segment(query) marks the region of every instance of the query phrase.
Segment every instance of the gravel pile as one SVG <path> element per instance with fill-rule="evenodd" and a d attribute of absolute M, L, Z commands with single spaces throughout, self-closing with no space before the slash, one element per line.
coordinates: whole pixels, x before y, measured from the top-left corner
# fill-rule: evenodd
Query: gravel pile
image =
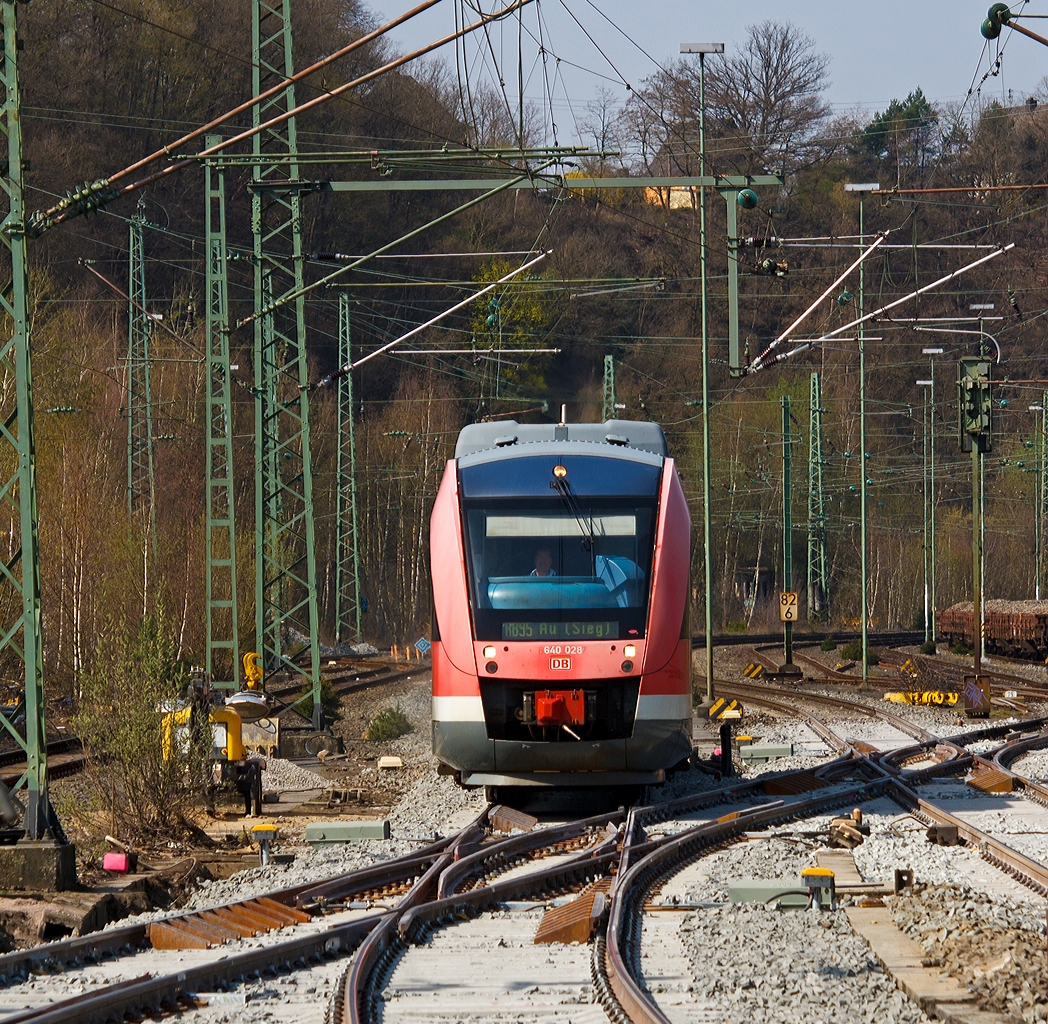
<path fill-rule="evenodd" d="M 703 771 L 695 770 L 674 773 L 674 777 L 661 786 L 649 788 L 646 802 L 661 802 L 707 791 L 724 785 L 724 781 L 717 781 L 714 776 Z"/>
<path fill-rule="evenodd" d="M 946 847 L 932 845 L 926 838 L 927 827 L 912 818 L 868 813 L 863 820 L 871 827 L 871 835 L 865 842 L 852 851 L 856 865 L 865 879 L 876 882 L 892 882 L 896 868 L 911 868 L 917 882 L 947 884 L 956 880 L 960 868 L 975 859 L 975 855 L 962 846 Z"/>
<path fill-rule="evenodd" d="M 1041 751 L 1028 754 L 1012 763 L 1012 768 L 1016 773 L 1037 780 L 1048 780 L 1048 751 Z"/>
<path fill-rule="evenodd" d="M 991 751 L 998 749 L 1004 742 L 1000 739 L 989 739 L 971 743 L 965 745 L 965 749 L 972 754 L 984 755 Z"/>
<path fill-rule="evenodd" d="M 755 905 L 741 905 L 700 911 L 681 924 L 681 937 L 689 951 L 695 978 L 693 991 L 723 1009 L 723 1020 L 743 1020 L 757 1024 L 821 1024 L 825 1022 L 869 1022 L 873 1024 L 924 1024 L 927 1016 L 896 987 L 873 957 L 865 942 L 853 933 L 843 912 L 796 911 L 782 912 Z"/>
<path fill-rule="evenodd" d="M 733 846 L 702 859 L 709 876 L 687 891 L 686 902 L 722 902 L 728 900 L 728 883 L 746 879 L 783 879 L 794 881 L 798 878 L 802 869 L 813 864 L 812 850 L 815 843 L 801 838 L 795 839 L 785 836 L 778 836 L 770 839 Z"/>
<path fill-rule="evenodd" d="M 827 757 L 817 756 L 810 754 L 796 754 L 792 756 L 780 758 L 761 764 L 745 765 L 742 772 L 743 778 L 751 778 L 771 773 L 813 769 L 820 767 L 826 763 Z"/>
<path fill-rule="evenodd" d="M 274 757 L 266 758 L 267 766 L 263 776 L 263 786 L 266 791 L 285 791 L 326 789 L 331 787 L 332 783 L 330 779 L 309 770 L 289 760 Z"/>
<path fill-rule="evenodd" d="M 942 967 L 977 994 L 983 1008 L 1011 1014 L 1030 1024 L 1048 1019 L 1048 963 L 1045 958 L 1045 921 L 1040 908 L 1036 912 L 1003 899 L 952 886 L 935 886 L 886 900 L 899 927 L 922 945 L 930 958 L 941 960 Z"/>

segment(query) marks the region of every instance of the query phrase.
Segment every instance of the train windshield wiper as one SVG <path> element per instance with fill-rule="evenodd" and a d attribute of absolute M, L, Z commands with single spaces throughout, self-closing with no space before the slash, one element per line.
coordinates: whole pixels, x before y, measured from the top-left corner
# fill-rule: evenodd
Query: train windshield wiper
<path fill-rule="evenodd" d="M 558 479 L 551 482 L 550 486 L 558 492 L 579 526 L 583 537 L 582 544 L 583 550 L 589 552 L 591 557 L 591 575 L 596 576 L 595 555 L 595 541 L 592 516 L 588 517 L 582 509 L 576 497 L 571 490 L 569 482 L 565 479 Z"/>

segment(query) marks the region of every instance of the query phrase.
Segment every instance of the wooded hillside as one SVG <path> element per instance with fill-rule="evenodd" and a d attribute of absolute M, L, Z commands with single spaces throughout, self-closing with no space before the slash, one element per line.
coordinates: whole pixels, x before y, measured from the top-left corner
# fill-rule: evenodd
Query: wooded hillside
<path fill-rule="evenodd" d="M 727 375 L 725 203 L 710 195 L 715 623 L 763 625 L 761 608 L 744 607 L 737 584 L 760 565 L 781 576 L 782 395 L 789 394 L 794 418 L 794 587 L 804 590 L 810 373 L 822 376 L 832 623 L 854 620 L 859 609 L 858 487 L 864 461 L 870 486 L 870 600 L 876 626 L 910 626 L 923 614 L 922 485 L 924 346 L 940 346 L 935 414 L 940 606 L 969 597 L 971 479 L 957 430 L 956 359 L 977 350 L 978 335 L 919 332 L 910 317 L 968 317 L 970 303 L 996 303 L 986 328 L 999 342 L 993 452 L 986 462 L 988 596 L 1012 599 L 1033 596 L 1036 404 L 1048 382 L 1043 322 L 1048 306 L 1048 190 L 986 191 L 987 185 L 1044 183 L 1048 142 L 1048 107 L 970 103 L 958 110 L 936 107 L 918 88 L 875 115 L 833 115 L 824 95 L 830 63 L 795 27 L 768 23 L 752 28 L 748 49 L 708 66 L 709 160 L 714 173 L 781 173 L 785 186 L 762 189 L 759 208 L 739 211 L 741 233 L 756 241 L 742 252 L 742 336 L 752 359 L 857 257 L 859 201 L 843 184 L 878 181 L 886 187 L 973 186 L 950 195 L 866 199 L 866 234 L 891 228 L 888 247 L 866 265 L 866 310 L 877 308 L 986 253 L 958 246 L 1017 243 L 1013 251 L 891 313 L 897 322 L 869 325 L 867 458 L 859 451 L 858 356 L 854 342 L 823 344 L 777 368 L 736 380 Z M 451 305 L 540 247 L 553 250 L 538 274 L 505 287 L 494 326 L 485 300 L 415 339 L 417 348 L 557 348 L 559 355 L 394 355 L 371 361 L 355 379 L 366 639 L 383 646 L 429 633 L 427 525 L 432 497 L 461 425 L 487 416 L 550 419 L 564 402 L 573 421 L 599 417 L 604 356 L 614 355 L 621 416 L 661 422 L 683 475 L 695 523 L 701 518 L 701 395 L 698 215 L 695 197 L 612 189 L 576 193 L 539 188 L 497 196 L 404 244 L 396 258 L 373 261 L 343 278 L 352 300 L 354 349 L 365 353 Z M 31 246 L 45 653 L 52 678 L 69 681 L 89 663 L 95 636 L 107 619 L 134 621 L 161 601 L 178 625 L 183 656 L 201 658 L 204 630 L 203 183 L 200 169 L 189 169 L 145 190 L 148 305 L 181 340 L 155 330 L 153 375 L 159 553 L 153 564 L 127 508 L 127 304 L 78 264 L 83 259 L 125 289 L 131 198 L 50 231 Z M 44 208 L 75 185 L 117 170 L 250 96 L 250 6 L 241 1 L 190 0 L 177 9 L 151 1 L 43 0 L 21 8 L 29 208 Z M 395 150 L 566 144 L 537 105 L 519 116 L 491 87 L 460 93 L 453 60 L 410 65 L 300 119 L 303 150 Z M 698 174 L 698 65 L 682 58 L 634 88 L 623 105 L 609 92 L 588 105 L 577 129 L 594 152 L 566 170 L 597 174 Z M 465 201 L 466 192 L 311 193 L 303 202 L 308 281 L 331 271 L 326 253 L 364 254 Z M 314 399 L 312 433 L 317 492 L 317 551 L 324 622 L 333 616 L 335 424 L 333 392 Z M 249 388 L 235 388 L 242 639 L 249 650 L 253 633 L 253 403 Z M 376 23 L 358 0 L 295 0 L 296 64 L 301 68 Z M 234 174 L 229 193 L 232 315 L 251 310 L 249 171 Z M 307 304 L 310 358 L 316 380 L 335 369 L 339 289 L 313 293 Z M 856 317 L 859 284 L 854 274 L 805 323 L 799 335 L 834 329 Z M 303 100 L 378 65 L 389 49 L 375 42 L 299 90 Z M 368 161 L 307 168 L 311 178 L 382 180 Z M 250 381 L 252 337 L 249 330 L 232 333 L 233 360 Z M 695 623 L 701 622 L 702 549 L 695 545 Z M 398 173 L 425 177 L 448 169 L 421 159 Z"/>

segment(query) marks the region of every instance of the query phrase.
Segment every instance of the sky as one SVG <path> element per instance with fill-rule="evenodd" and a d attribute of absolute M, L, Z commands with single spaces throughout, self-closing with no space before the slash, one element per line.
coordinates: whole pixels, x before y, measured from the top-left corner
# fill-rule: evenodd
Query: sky
<path fill-rule="evenodd" d="M 680 43 L 724 42 L 729 53 L 744 42 L 748 25 L 766 20 L 789 21 L 808 34 L 830 59 L 827 99 L 838 112 L 862 107 L 876 113 L 919 86 L 931 101 L 962 101 L 992 62 L 979 30 L 989 4 L 986 0 L 927 0 L 920 4 L 898 0 L 857 3 L 852 0 L 806 0 L 802 2 L 750 0 L 745 4 L 687 0 L 538 0 L 525 8 L 524 25 L 535 36 L 539 13 L 547 50 L 561 58 L 552 107 L 554 116 L 570 134 L 572 120 L 581 120 L 602 84 L 619 103 L 629 95 L 622 80 L 635 85 L 679 54 Z M 1036 89 L 1048 72 L 1048 47 L 1006 29 L 997 43 L 989 44 L 996 58 L 998 44 L 1004 44 L 1000 73 L 982 83 L 982 98 L 1020 103 Z M 444 0 L 390 34 L 402 53 L 418 48 L 454 30 L 456 0 Z M 491 29 L 491 45 L 499 55 L 505 46 L 505 72 L 511 99 L 517 95 L 516 22 L 511 29 Z M 524 34 L 525 97 L 548 107 L 535 42 Z M 413 0 L 370 0 L 377 16 L 394 17 L 414 5 Z M 1048 37 L 1048 19 L 1023 22 Z M 438 51 L 454 67 L 454 45 Z M 498 0 L 468 0 L 491 11 Z M 551 58 L 546 67 L 555 78 L 556 62 Z M 1039 9 L 1048 14 L 1048 2 Z"/>

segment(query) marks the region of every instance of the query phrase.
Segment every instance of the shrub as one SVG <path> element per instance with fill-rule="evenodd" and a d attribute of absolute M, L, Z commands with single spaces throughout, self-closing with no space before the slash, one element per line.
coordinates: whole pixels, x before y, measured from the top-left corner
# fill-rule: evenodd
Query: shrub
<path fill-rule="evenodd" d="M 399 704 L 384 709 L 377 714 L 367 727 L 363 735 L 363 739 L 380 742 L 392 740 L 413 731 L 413 726 Z"/>
<path fill-rule="evenodd" d="M 827 653 L 836 650 L 837 646 L 837 642 L 831 637 L 829 637 L 820 644 L 820 650 Z"/>
<path fill-rule="evenodd" d="M 924 655 L 935 655 L 937 650 L 935 642 L 931 641 L 926 641 L 919 646 L 920 653 Z"/>
<path fill-rule="evenodd" d="M 841 649 L 841 655 L 844 659 L 859 662 L 862 657 L 862 647 L 861 640 L 853 640 L 844 645 Z M 879 664 L 879 655 L 874 651 L 867 648 L 867 664 L 871 666 Z"/>
<path fill-rule="evenodd" d="M 86 778 L 92 792 L 72 808 L 73 816 L 86 831 L 111 831 L 134 842 L 181 836 L 194 830 L 186 817 L 201 801 L 209 775 L 210 738 L 206 729 L 190 730 L 164 754 L 163 721 L 166 710 L 186 701 L 190 679 L 185 665 L 179 658 L 176 632 L 161 612 L 143 618 L 135 629 L 110 623 L 99 633 L 92 670 L 80 676 L 78 710 L 70 722 L 86 749 Z"/>
<path fill-rule="evenodd" d="M 727 623 L 725 628 L 727 633 L 734 634 L 744 634 L 747 630 L 747 623 L 743 620 L 736 620 Z"/>
<path fill-rule="evenodd" d="M 963 642 L 958 642 L 951 646 L 950 649 L 951 653 L 961 656 L 966 656 L 972 654 L 972 649 Z"/>
<path fill-rule="evenodd" d="M 326 720 L 330 722 L 339 720 L 341 703 L 340 698 L 329 679 L 322 677 L 320 687 L 322 709 Z M 298 713 L 311 720 L 312 718 L 314 703 L 312 685 L 310 684 L 301 689 L 298 699 L 290 706 Z"/>

